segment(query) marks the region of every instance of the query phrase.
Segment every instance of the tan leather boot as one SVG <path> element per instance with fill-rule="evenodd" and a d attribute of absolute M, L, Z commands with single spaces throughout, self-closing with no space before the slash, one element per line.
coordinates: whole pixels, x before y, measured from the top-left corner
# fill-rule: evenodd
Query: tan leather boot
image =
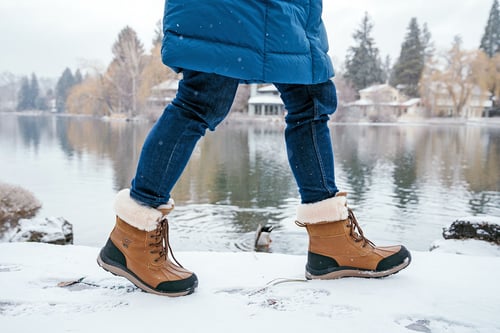
<path fill-rule="evenodd" d="M 156 209 L 141 205 L 131 198 L 127 189 L 118 193 L 115 203 L 116 217 L 116 224 L 106 244 L 100 253 L 97 259 L 99 265 L 106 270 L 116 275 L 124 277 L 144 291 L 155 294 L 169 296 L 181 296 L 193 293 L 198 283 L 196 275 L 180 265 L 173 255 L 170 247 L 168 235 L 168 221 L 165 216 L 173 209 L 173 204 L 160 206 Z M 169 258 L 169 252 L 174 261 Z"/>
<path fill-rule="evenodd" d="M 306 267 L 306 279 L 334 279 L 344 277 L 364 277 L 368 278 L 383 277 L 396 273 L 408 266 L 411 261 L 410 252 L 403 246 L 378 247 L 365 237 L 351 209 L 347 207 L 345 193 L 340 193 L 335 197 L 317 203 L 301 205 L 298 209 L 296 225 L 307 228 L 309 236 L 309 242 L 308 261 Z"/>

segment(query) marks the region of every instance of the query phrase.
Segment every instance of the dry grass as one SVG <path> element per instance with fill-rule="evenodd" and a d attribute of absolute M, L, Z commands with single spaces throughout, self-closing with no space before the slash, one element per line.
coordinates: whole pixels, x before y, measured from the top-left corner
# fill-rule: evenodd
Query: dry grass
<path fill-rule="evenodd" d="M 34 194 L 29 191 L 18 186 L 0 182 L 0 229 L 6 224 L 16 224 L 20 219 L 33 217 L 41 207 L 41 204 Z"/>

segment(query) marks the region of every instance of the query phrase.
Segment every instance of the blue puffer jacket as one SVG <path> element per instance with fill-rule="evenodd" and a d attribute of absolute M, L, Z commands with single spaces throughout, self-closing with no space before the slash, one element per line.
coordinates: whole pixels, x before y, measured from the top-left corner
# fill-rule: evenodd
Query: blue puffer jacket
<path fill-rule="evenodd" d="M 334 75 L 330 58 L 327 54 L 328 44 L 326 32 L 321 18 L 322 8 L 322 0 L 167 0 L 165 6 L 162 57 L 164 63 L 176 70 L 187 69 L 218 74 L 236 78 L 246 82 L 260 82 L 310 84 L 325 82 Z"/>

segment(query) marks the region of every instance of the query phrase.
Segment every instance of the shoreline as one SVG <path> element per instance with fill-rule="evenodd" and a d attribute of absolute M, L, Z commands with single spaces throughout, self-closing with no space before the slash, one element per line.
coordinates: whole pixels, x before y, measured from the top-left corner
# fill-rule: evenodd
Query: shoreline
<path fill-rule="evenodd" d="M 413 120 L 402 120 L 390 122 L 345 121 L 336 121 L 334 116 L 329 120 L 329 125 L 340 126 L 348 125 L 365 126 L 427 126 L 431 125 L 438 126 L 444 125 L 461 126 L 477 126 L 500 127 L 500 117 L 462 119 L 464 118 L 441 118 L 437 117 L 427 118 L 417 118 Z M 99 119 L 103 121 L 148 122 L 153 122 L 145 116 L 140 116 L 129 118 L 121 115 L 103 116 L 97 116 L 81 114 L 52 113 L 46 111 L 32 110 L 30 111 L 0 111 L 0 116 L 4 115 L 27 116 L 46 116 L 65 117 L 86 118 Z M 284 116 L 250 116 L 241 113 L 233 112 L 228 115 L 224 122 L 225 125 L 232 122 L 239 123 L 245 123 L 269 125 L 285 125 Z"/>

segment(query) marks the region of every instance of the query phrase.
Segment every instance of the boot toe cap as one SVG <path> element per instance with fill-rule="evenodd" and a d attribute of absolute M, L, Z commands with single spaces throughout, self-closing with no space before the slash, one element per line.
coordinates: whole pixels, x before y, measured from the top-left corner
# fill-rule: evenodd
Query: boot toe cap
<path fill-rule="evenodd" d="M 407 263 L 411 262 L 411 255 L 409 251 L 403 246 L 401 246 L 399 251 L 383 259 L 379 262 L 377 266 L 376 271 L 385 271 L 390 270 L 402 264 L 407 260 L 410 261 Z"/>
<path fill-rule="evenodd" d="M 169 281 L 161 282 L 155 289 L 160 292 L 168 294 L 181 293 L 191 294 L 194 291 L 198 284 L 198 280 L 196 274 L 193 274 L 186 278 L 181 280 Z"/>

